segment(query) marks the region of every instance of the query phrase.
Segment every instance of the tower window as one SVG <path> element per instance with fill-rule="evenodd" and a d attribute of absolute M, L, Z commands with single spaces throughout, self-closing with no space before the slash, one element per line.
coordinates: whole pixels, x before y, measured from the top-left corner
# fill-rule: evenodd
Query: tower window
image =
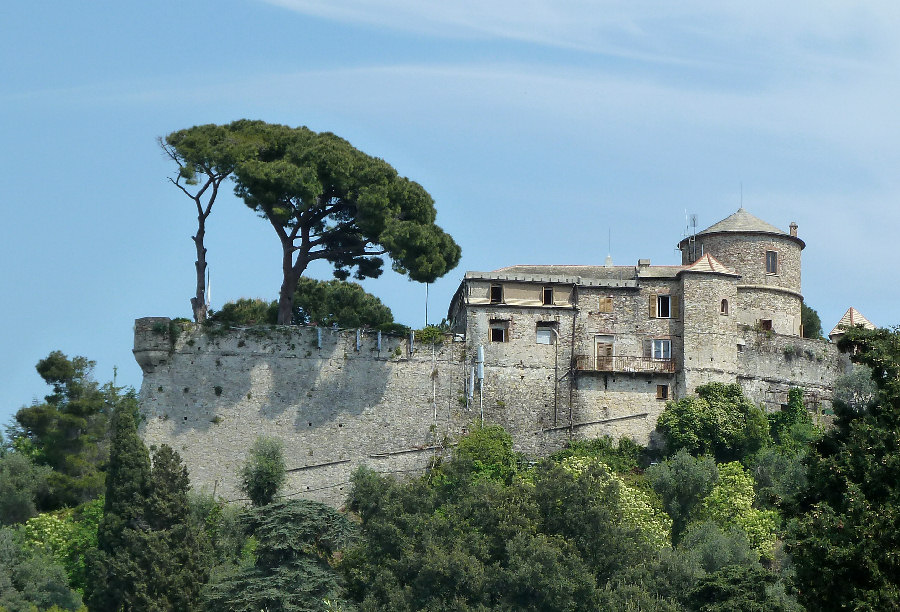
<path fill-rule="evenodd" d="M 729 313 L 729 307 L 728 300 L 726 299 L 722 299 L 720 305 L 720 314 L 724 315 L 728 315 Z"/>
<path fill-rule="evenodd" d="M 490 303 L 494 304 L 503 302 L 503 289 L 502 285 L 496 284 L 490 286 Z"/>
<path fill-rule="evenodd" d="M 766 273 L 775 275 L 778 274 L 778 251 L 766 251 Z"/>

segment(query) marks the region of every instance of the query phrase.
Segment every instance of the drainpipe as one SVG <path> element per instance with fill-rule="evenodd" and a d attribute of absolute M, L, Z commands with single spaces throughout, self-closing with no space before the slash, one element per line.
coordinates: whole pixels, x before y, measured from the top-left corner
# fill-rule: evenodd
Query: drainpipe
<path fill-rule="evenodd" d="M 555 428 L 557 426 L 558 404 L 558 384 L 559 380 L 558 373 L 558 356 L 560 336 L 557 330 L 551 327 L 551 331 L 555 336 L 556 339 L 555 344 L 555 353 L 554 376 L 554 401 L 553 424 Z"/>
<path fill-rule="evenodd" d="M 574 361 L 574 353 L 576 333 L 576 322 L 578 310 L 578 286 L 576 283 L 573 287 L 573 315 L 571 339 L 570 352 L 569 375 L 570 375 L 569 384 L 569 433 L 571 438 L 573 431 L 573 405 L 574 383 L 575 383 L 573 371 L 575 366 Z"/>

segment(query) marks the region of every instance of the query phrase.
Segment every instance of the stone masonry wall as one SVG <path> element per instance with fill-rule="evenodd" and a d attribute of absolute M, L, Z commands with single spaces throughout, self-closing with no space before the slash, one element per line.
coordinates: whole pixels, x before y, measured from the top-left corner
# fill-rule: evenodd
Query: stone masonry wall
<path fill-rule="evenodd" d="M 211 331 L 161 318 L 138 319 L 135 326 L 135 357 L 145 373 L 140 395 L 143 438 L 148 445 L 169 444 L 185 459 L 194 487 L 233 500 L 239 499 L 238 472 L 252 443 L 261 434 L 283 440 L 289 475 L 286 493 L 339 505 L 345 500 L 352 472 L 362 464 L 383 473 L 417 474 L 442 455 L 454 440 L 480 419 L 503 426 L 512 434 L 516 450 L 542 456 L 561 448 L 567 440 L 610 435 L 648 443 L 666 401 L 657 398 L 657 386 L 668 386 L 670 399 L 675 397 L 676 374 L 569 372 L 573 311 L 559 310 L 560 344 L 535 345 L 535 322 L 519 322 L 509 343 L 485 343 L 485 381 L 469 401 L 466 386 L 481 328 L 493 314 L 484 313 L 484 322 L 473 317 L 470 343 L 451 340 L 436 348 L 410 344 L 408 337 L 382 336 L 379 350 L 377 333 L 281 326 Z M 830 381 L 843 371 L 843 362 L 831 344 L 745 331 L 737 360 L 738 380 L 755 400 L 777 409 L 789 385 L 805 386 L 830 406 Z M 548 313 L 535 308 L 533 321 L 546 321 Z M 576 333 L 581 332 L 582 318 L 575 317 Z"/>
<path fill-rule="evenodd" d="M 787 393 L 790 387 L 803 387 L 807 406 L 811 409 L 830 410 L 833 396 L 833 386 L 835 379 L 849 370 L 850 362 L 846 355 L 841 354 L 834 345 L 827 341 L 772 334 L 744 328 L 740 334 L 741 349 L 737 355 L 738 371 L 737 380 L 742 386 L 746 394 L 769 411 L 778 410 L 787 400 Z"/>
<path fill-rule="evenodd" d="M 464 406 L 463 371 L 460 360 L 463 344 L 450 342 L 432 353 L 431 346 L 422 346 L 410 354 L 408 338 L 383 335 L 379 352 L 376 333 L 361 333 L 358 351 L 355 333 L 324 329 L 288 327 L 255 328 L 210 334 L 190 324 L 180 325 L 164 319 L 140 319 L 135 326 L 135 355 L 145 374 L 141 390 L 142 434 L 147 445 L 169 443 L 185 458 L 194 486 L 233 500 L 239 498 L 237 474 L 254 439 L 262 434 L 283 440 L 289 473 L 288 492 L 338 505 L 345 498 L 351 472 L 364 462 L 381 472 L 405 473 L 422 469 L 439 454 L 444 438 L 454 438 L 476 416 Z M 175 337 L 170 328 L 184 329 Z"/>

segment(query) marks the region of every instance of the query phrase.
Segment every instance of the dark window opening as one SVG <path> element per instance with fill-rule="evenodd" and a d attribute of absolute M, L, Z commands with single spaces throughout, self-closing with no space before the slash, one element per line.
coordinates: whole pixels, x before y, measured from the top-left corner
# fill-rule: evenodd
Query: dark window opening
<path fill-rule="evenodd" d="M 764 331 L 770 331 L 773 329 L 772 324 L 772 320 L 769 320 L 763 319 L 759 321 L 760 329 Z"/>
<path fill-rule="evenodd" d="M 778 274 L 778 251 L 766 251 L 766 274 Z"/>
<path fill-rule="evenodd" d="M 723 299 L 722 301 L 721 299 L 720 310 L 720 314 L 724 315 L 728 315 L 729 313 L 729 305 L 727 299 Z"/>
<path fill-rule="evenodd" d="M 490 320 L 490 342 L 508 342 L 508 336 L 509 322 L 504 320 Z"/>
<path fill-rule="evenodd" d="M 490 290 L 490 303 L 503 303 L 503 289 L 502 285 L 491 285 Z"/>
<path fill-rule="evenodd" d="M 542 293 L 542 305 L 553 305 L 554 301 L 553 296 L 553 291 L 552 287 L 544 287 Z"/>
<path fill-rule="evenodd" d="M 668 385 L 657 385 L 656 398 L 660 400 L 664 400 L 668 399 L 668 393 L 669 389 Z"/>
<path fill-rule="evenodd" d="M 671 310 L 670 307 L 671 303 L 670 296 L 666 295 L 658 295 L 657 298 L 657 318 L 670 318 L 671 314 Z"/>

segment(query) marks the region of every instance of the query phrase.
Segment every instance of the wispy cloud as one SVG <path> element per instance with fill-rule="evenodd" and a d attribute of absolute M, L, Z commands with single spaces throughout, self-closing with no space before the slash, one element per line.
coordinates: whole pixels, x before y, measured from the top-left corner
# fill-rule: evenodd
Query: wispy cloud
<path fill-rule="evenodd" d="M 813 68 L 833 67 L 835 61 L 868 62 L 874 60 L 895 62 L 898 56 L 895 32 L 900 21 L 900 5 L 893 2 L 797 2 L 763 1 L 748 3 L 693 1 L 662 3 L 643 0 L 600 2 L 585 0 L 493 0 L 458 0 L 440 3 L 409 0 L 261 0 L 300 13 L 332 20 L 438 37 L 503 39 L 664 63 L 723 63 L 735 65 L 793 60 Z"/>

